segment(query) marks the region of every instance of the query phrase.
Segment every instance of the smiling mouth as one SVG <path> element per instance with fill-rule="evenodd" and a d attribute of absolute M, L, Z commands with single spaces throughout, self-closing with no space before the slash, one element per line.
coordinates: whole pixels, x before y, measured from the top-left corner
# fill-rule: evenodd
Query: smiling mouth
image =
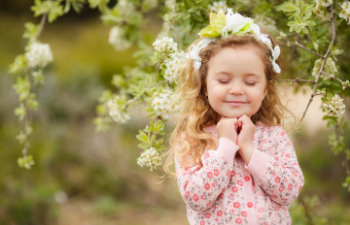
<path fill-rule="evenodd" d="M 231 106 L 241 106 L 245 104 L 246 104 L 246 102 L 232 101 L 226 101 L 228 102 L 224 102 L 230 105 Z"/>

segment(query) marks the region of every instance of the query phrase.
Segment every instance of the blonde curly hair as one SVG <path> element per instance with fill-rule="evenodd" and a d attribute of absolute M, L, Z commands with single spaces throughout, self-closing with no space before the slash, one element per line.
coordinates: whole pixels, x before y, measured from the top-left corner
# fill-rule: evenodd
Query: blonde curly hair
<path fill-rule="evenodd" d="M 218 119 L 218 114 L 212 109 L 206 96 L 205 91 L 207 86 L 206 81 L 209 60 L 213 56 L 221 49 L 228 47 L 235 48 L 241 46 L 252 45 L 260 50 L 260 57 L 265 65 L 266 85 L 268 92 L 262 103 L 260 109 L 250 118 L 255 125 L 258 120 L 268 126 L 284 126 L 285 111 L 289 113 L 295 118 L 294 114 L 286 107 L 282 104 L 281 99 L 277 91 L 277 82 L 282 72 L 278 74 L 274 72 L 270 58 L 272 54 L 268 46 L 251 35 L 247 34 L 242 36 L 233 36 L 211 42 L 207 47 L 203 48 L 199 54 L 202 60 L 201 65 L 198 70 L 194 70 L 190 59 L 181 68 L 177 80 L 178 84 L 177 89 L 174 95 L 174 102 L 178 102 L 175 109 L 180 110 L 180 117 L 169 139 L 170 149 L 161 156 L 166 158 L 162 168 L 167 174 L 176 178 L 176 173 L 174 167 L 170 167 L 174 164 L 174 156 L 182 162 L 182 165 L 190 166 L 197 165 L 202 166 L 201 157 L 205 150 L 205 146 L 215 150 L 217 138 L 207 132 L 203 128 L 216 124 Z M 281 52 L 280 57 L 275 62 L 284 70 L 283 62 L 284 58 Z M 276 41 L 269 35 L 273 47 L 276 46 Z M 201 37 L 189 46 L 188 53 L 191 47 L 202 39 Z M 189 156 L 191 160 L 188 160 Z"/>

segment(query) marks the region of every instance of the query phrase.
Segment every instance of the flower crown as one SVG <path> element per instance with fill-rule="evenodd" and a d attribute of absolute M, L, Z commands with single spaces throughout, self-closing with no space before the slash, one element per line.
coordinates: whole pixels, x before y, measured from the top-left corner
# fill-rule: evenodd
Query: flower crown
<path fill-rule="evenodd" d="M 272 56 L 270 59 L 272 63 L 274 71 L 278 73 L 282 72 L 279 66 L 275 61 L 280 55 L 280 49 L 277 44 L 273 50 L 272 44 L 267 34 L 260 33 L 260 27 L 254 23 L 253 18 L 245 17 L 238 13 L 233 14 L 232 9 L 228 8 L 226 16 L 221 9 L 218 14 L 210 13 L 210 25 L 200 31 L 199 35 L 204 38 L 200 40 L 197 44 L 193 45 L 189 53 L 186 54 L 186 58 L 194 60 L 193 65 L 194 69 L 196 70 L 200 67 L 201 63 L 201 58 L 198 53 L 210 43 L 220 38 L 221 37 L 226 38 L 233 35 L 242 35 L 246 33 L 249 33 L 253 35 L 268 46 L 271 50 Z"/>

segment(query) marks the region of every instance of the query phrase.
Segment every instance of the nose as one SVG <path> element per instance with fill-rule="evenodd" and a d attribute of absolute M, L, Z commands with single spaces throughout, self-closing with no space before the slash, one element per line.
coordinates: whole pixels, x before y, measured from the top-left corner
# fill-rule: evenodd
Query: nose
<path fill-rule="evenodd" d="M 232 84 L 231 84 L 229 93 L 232 94 L 236 95 L 240 95 L 244 94 L 244 91 L 242 86 L 240 82 L 232 82 Z"/>

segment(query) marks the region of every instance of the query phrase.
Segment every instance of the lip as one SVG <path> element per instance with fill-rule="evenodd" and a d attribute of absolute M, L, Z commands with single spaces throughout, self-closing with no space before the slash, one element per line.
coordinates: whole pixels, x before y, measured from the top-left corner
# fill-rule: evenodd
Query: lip
<path fill-rule="evenodd" d="M 229 104 L 231 106 L 241 106 L 245 104 L 246 104 L 246 102 L 238 101 L 225 101 L 225 103 Z"/>

